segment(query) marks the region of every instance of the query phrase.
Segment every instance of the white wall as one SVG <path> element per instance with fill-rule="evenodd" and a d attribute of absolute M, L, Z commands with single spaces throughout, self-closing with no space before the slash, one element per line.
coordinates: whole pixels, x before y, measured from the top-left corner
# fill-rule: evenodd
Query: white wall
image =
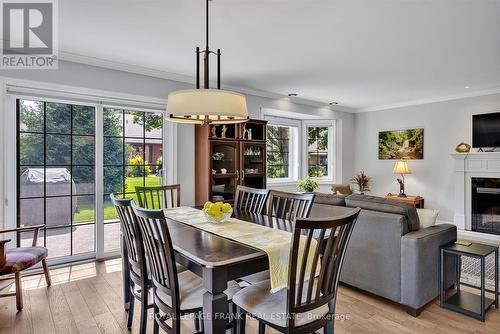
<path fill-rule="evenodd" d="M 364 171 L 373 178 L 372 195 L 383 195 L 389 192 L 396 193 L 400 190 L 396 180 L 396 175 L 392 174 L 394 161 L 388 160 L 378 160 L 378 130 L 392 130 L 419 127 L 424 127 L 424 160 L 409 160 L 409 164 L 412 174 L 405 177 L 406 181 L 406 193 L 410 195 L 422 195 L 425 199 L 425 206 L 429 208 L 435 208 L 440 210 L 439 220 L 453 222 L 454 197 L 452 179 L 453 161 L 449 154 L 454 152 L 455 146 L 462 141 L 470 144 L 472 136 L 472 114 L 500 111 L 500 94 L 467 98 L 373 112 L 355 114 L 354 168 L 355 172 Z"/>
<path fill-rule="evenodd" d="M 3 77 L 39 81 L 42 89 L 44 82 L 55 84 L 88 88 L 158 98 L 165 98 L 169 92 L 180 89 L 192 88 L 192 85 L 184 83 L 125 72 L 70 62 L 60 61 L 58 70 L 0 70 L 0 80 Z M 247 94 L 247 101 L 250 117 L 258 119 L 261 115 L 261 108 L 269 108 L 300 113 L 312 114 L 331 119 L 339 119 L 343 130 L 342 141 L 343 145 L 342 170 L 352 171 L 354 156 L 351 147 L 353 140 L 354 115 L 346 112 L 334 111 L 327 107 L 318 108 L 292 102 L 289 98 L 274 99 Z M 178 154 L 177 171 L 177 181 L 182 185 L 182 198 L 185 205 L 194 204 L 195 189 L 194 184 L 194 125 L 179 125 L 177 143 Z M 2 204 L 4 199 L 4 191 L 0 180 L 0 198 Z M 4 175 L 3 171 L 5 166 L 0 162 L 0 175 Z M 347 171 L 344 178 L 350 176 Z M 2 102 L 2 109 L 5 109 Z"/>

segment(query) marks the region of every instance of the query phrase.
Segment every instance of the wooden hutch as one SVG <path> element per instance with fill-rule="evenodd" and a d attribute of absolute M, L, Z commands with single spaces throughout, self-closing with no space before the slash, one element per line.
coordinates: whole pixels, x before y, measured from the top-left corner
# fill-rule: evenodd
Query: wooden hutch
<path fill-rule="evenodd" d="M 221 201 L 233 203 L 237 184 L 257 188 L 266 188 L 266 127 L 267 121 L 259 120 L 249 120 L 243 123 L 220 125 L 195 125 L 195 205 L 202 205 L 207 201 Z"/>

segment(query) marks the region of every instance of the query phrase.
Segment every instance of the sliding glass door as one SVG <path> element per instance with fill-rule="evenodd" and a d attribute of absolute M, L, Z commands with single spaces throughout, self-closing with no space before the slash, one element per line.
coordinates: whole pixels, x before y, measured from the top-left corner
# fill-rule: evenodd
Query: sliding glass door
<path fill-rule="evenodd" d="M 118 196 L 136 198 L 134 187 L 160 185 L 164 183 L 163 114 L 155 112 L 47 101 L 40 99 L 20 99 L 16 100 L 17 122 L 16 130 L 17 140 L 17 169 L 17 226 L 43 225 L 39 238 L 39 244 L 49 248 L 49 258 L 62 262 L 86 257 L 105 256 L 116 253 L 120 246 L 120 230 L 116 211 L 108 197 L 112 192 Z M 19 246 L 30 246 L 32 235 L 20 234 Z"/>
<path fill-rule="evenodd" d="M 17 222 L 18 226 L 44 225 L 39 242 L 48 248 L 50 258 L 71 256 L 95 252 L 95 130 L 95 108 L 91 106 L 19 99 L 16 101 L 17 111 Z M 24 233 L 18 241 L 19 246 L 27 246 L 31 244 L 32 235 Z"/>
<path fill-rule="evenodd" d="M 116 212 L 109 198 L 110 193 L 114 193 L 120 196 L 136 199 L 135 186 L 155 186 L 163 184 L 163 114 L 124 109 L 110 108 L 104 107 L 103 112 L 103 132 L 104 138 L 103 142 L 104 148 L 103 164 L 104 172 L 104 252 L 109 253 L 119 248 L 119 226 Z"/>

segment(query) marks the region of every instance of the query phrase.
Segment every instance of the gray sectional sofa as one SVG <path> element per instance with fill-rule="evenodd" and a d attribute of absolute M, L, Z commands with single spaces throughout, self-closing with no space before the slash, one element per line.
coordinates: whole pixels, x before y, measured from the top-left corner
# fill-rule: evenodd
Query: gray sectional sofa
<path fill-rule="evenodd" d="M 343 214 L 355 207 L 362 208 L 354 229 L 347 249 L 340 280 L 344 283 L 394 301 L 405 306 L 409 314 L 417 317 L 427 303 L 438 297 L 439 287 L 438 276 L 439 246 L 455 241 L 457 236 L 456 225 L 440 224 L 419 230 L 419 219 L 416 210 L 412 205 L 388 200 L 378 197 L 356 194 L 345 197 L 329 194 L 316 193 L 310 217 L 329 217 Z M 445 282 L 447 287 L 452 286 L 455 269 L 454 259 L 447 259 L 445 269 L 451 281 Z"/>

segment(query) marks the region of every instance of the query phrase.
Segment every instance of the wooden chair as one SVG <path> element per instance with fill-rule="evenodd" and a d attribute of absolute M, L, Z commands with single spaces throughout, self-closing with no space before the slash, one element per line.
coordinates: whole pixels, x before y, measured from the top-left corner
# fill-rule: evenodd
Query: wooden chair
<path fill-rule="evenodd" d="M 116 209 L 120 220 L 122 234 L 125 243 L 127 257 L 122 259 L 122 261 L 127 261 L 128 274 L 129 288 L 130 303 L 128 313 L 127 327 L 130 329 L 132 325 L 134 310 L 134 300 L 136 299 L 141 303 L 140 324 L 139 333 L 146 334 L 147 318 L 147 309 L 153 306 L 148 304 L 148 292 L 151 286 L 151 282 L 148 276 L 145 253 L 143 245 L 142 236 L 140 232 L 136 217 L 131 205 L 132 199 L 128 198 L 118 199 L 111 193 L 110 198 Z"/>
<path fill-rule="evenodd" d="M 37 246 L 39 231 L 45 225 L 36 225 L 3 230 L 0 230 L 0 234 L 16 232 L 14 233 L 21 233 L 33 231 L 32 247 L 24 247 L 9 249 L 5 252 L 5 262 L 1 259 L 3 263 L 0 267 L 0 276 L 2 276 L 14 274 L 15 284 L 16 289 L 15 293 L 0 294 L 0 297 L 16 296 L 16 302 L 17 310 L 21 311 L 23 307 L 21 276 L 22 271 L 31 267 L 41 261 L 47 286 L 51 286 L 51 280 L 46 259 L 48 255 L 48 251 L 46 247 Z M 10 239 L 0 241 L 1 249 Z"/>
<path fill-rule="evenodd" d="M 323 327 L 325 333 L 333 333 L 337 287 L 346 249 L 360 209 L 358 208 L 345 215 L 332 218 L 310 219 L 297 219 L 294 228 L 289 259 L 288 288 L 270 294 L 270 282 L 266 281 L 247 287 L 234 295 L 233 301 L 238 307 L 259 320 L 259 334 L 264 334 L 267 325 L 283 333 L 313 333 Z M 313 251 L 312 264 L 309 271 L 305 270 L 309 251 Z M 313 238 L 318 242 L 315 249 L 311 248 Z M 300 238 L 305 238 L 304 247 L 300 247 Z M 303 256 L 300 265 L 298 262 L 299 254 Z M 244 321 L 240 328 L 240 333 L 244 331 Z M 319 268 L 319 275 L 315 275 L 318 264 Z"/>
<path fill-rule="evenodd" d="M 272 190 L 269 195 L 267 214 L 270 223 L 272 223 L 273 218 L 277 218 L 284 221 L 292 223 L 298 218 L 307 218 L 309 215 L 311 210 L 315 195 L 311 193 L 298 194 Z"/>
<path fill-rule="evenodd" d="M 242 210 L 247 212 L 261 214 L 263 211 L 268 197 L 269 191 L 266 189 L 260 189 L 243 186 L 237 186 L 234 204 L 234 209 Z"/>
<path fill-rule="evenodd" d="M 149 262 L 149 267 L 152 283 L 153 297 L 154 321 L 153 333 L 157 334 L 160 328 L 167 333 L 180 333 L 181 315 L 191 314 L 200 315 L 202 310 L 204 289 L 202 280 L 189 270 L 179 273 L 176 269 L 174 251 L 163 210 L 154 210 L 137 207 L 132 203 L 133 209 L 137 217 L 143 238 L 146 255 Z M 236 282 L 232 281 L 228 283 L 228 289 L 224 292 L 230 301 L 235 292 L 241 289 Z"/>
<path fill-rule="evenodd" d="M 269 197 L 267 207 L 268 227 L 275 227 L 284 230 L 293 231 L 293 224 L 297 218 L 307 218 L 309 215 L 315 195 L 310 193 L 304 194 L 300 194 L 271 190 L 269 193 Z M 268 270 L 243 277 L 240 279 L 250 284 L 255 284 L 263 281 L 269 279 L 269 271 Z"/>
<path fill-rule="evenodd" d="M 179 183 L 174 185 L 155 186 L 139 187 L 135 187 L 139 206 L 144 208 L 153 209 L 162 209 L 178 207 L 180 206 L 180 187 Z"/>

